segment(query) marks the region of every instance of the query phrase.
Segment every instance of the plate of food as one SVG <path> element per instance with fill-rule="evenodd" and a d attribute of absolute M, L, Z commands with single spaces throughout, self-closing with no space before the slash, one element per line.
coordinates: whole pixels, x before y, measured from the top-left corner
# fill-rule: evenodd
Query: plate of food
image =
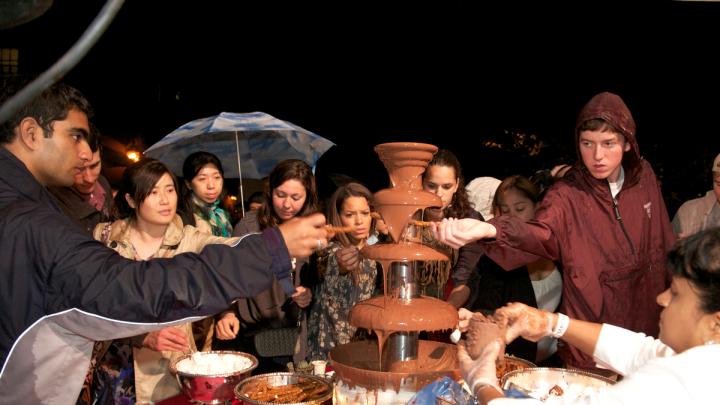
<path fill-rule="evenodd" d="M 234 391 L 236 398 L 242 400 L 244 404 L 253 405 L 282 404 L 305 405 L 323 405 L 332 403 L 333 387 L 329 380 L 310 374 L 287 372 L 276 372 L 256 375 L 246 379 L 236 386 Z"/>

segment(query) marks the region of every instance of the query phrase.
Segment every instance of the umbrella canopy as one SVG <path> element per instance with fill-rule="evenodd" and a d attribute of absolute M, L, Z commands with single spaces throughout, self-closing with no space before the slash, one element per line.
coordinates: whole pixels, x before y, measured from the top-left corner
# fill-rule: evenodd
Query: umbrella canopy
<path fill-rule="evenodd" d="M 147 149 L 144 153 L 165 163 L 176 175 L 182 175 L 182 166 L 186 157 L 193 152 L 204 151 L 215 154 L 222 162 L 226 177 L 231 178 L 241 177 L 259 179 L 269 175 L 276 164 L 285 159 L 300 159 L 314 167 L 317 161 L 334 143 L 305 129 L 262 112 L 244 113 L 231 113 L 223 112 L 219 115 L 195 120 L 181 126 Z M 241 166 L 236 163 L 240 158 Z"/>
<path fill-rule="evenodd" d="M 301 159 L 314 168 L 317 161 L 334 143 L 307 130 L 262 112 L 244 113 L 231 113 L 223 112 L 218 115 L 194 120 L 179 127 L 146 150 L 143 154 L 157 159 L 166 164 L 173 173 L 181 176 L 183 163 L 186 157 L 194 152 L 203 151 L 212 153 L 218 157 L 223 165 L 225 178 L 239 178 L 242 198 L 242 178 L 260 179 L 268 175 L 280 161 L 288 159 Z"/>

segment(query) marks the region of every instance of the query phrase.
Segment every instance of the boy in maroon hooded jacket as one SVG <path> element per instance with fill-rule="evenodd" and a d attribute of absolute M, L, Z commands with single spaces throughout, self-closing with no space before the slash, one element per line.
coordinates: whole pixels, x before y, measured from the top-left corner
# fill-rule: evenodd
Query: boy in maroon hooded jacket
<path fill-rule="evenodd" d="M 563 301 L 558 309 L 571 317 L 598 323 L 609 323 L 657 337 L 660 308 L 654 298 L 669 286 L 669 274 L 666 268 L 666 254 L 671 248 L 675 240 L 657 179 L 649 163 L 641 157 L 635 135 L 636 127 L 630 111 L 619 96 L 605 92 L 593 97 L 583 108 L 576 123 L 575 140 L 581 161 L 549 189 L 537 211 L 535 219 L 527 222 L 506 215 L 485 222 L 469 219 L 443 221 L 434 225 L 435 237 L 453 247 L 461 246 L 471 241 L 492 238 L 481 242 L 487 255 L 505 269 L 513 269 L 533 260 L 534 255 L 559 261 L 563 270 Z M 595 367 L 592 358 L 564 345 L 558 352 L 567 365 L 587 369 Z"/>

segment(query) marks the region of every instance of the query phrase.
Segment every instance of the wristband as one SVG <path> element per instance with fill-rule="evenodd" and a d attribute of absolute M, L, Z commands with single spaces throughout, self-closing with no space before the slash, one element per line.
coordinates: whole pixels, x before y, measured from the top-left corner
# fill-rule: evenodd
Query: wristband
<path fill-rule="evenodd" d="M 551 333 L 551 336 L 555 338 L 561 338 L 566 332 L 568 328 L 570 320 L 569 317 L 561 313 L 557 313 L 558 317 L 557 318 L 557 322 L 554 328 Z"/>

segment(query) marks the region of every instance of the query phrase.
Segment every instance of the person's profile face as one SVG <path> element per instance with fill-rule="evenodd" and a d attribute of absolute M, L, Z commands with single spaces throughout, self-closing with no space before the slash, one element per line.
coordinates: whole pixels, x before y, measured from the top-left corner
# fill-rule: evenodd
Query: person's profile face
<path fill-rule="evenodd" d="M 704 343 L 704 339 L 701 318 L 708 316 L 713 316 L 713 314 L 704 314 L 700 309 L 700 298 L 688 279 L 675 276 L 669 288 L 657 296 L 656 302 L 663 308 L 660 317 L 660 332 L 659 337 L 662 342 L 669 346 L 676 352 L 681 352 Z"/>
<path fill-rule="evenodd" d="M 294 179 L 289 179 L 276 188 L 272 190 L 272 206 L 275 213 L 283 222 L 294 217 L 302 210 L 307 197 L 307 192 L 301 181 Z"/>
<path fill-rule="evenodd" d="M 69 187 L 74 184 L 75 176 L 81 173 L 85 166 L 92 156 L 86 137 L 89 132 L 89 126 L 87 117 L 85 113 L 74 108 L 69 110 L 66 119 L 52 122 L 52 136 L 46 137 L 44 131 L 38 127 L 36 136 L 41 137 L 41 146 L 37 151 L 35 162 L 36 170 L 35 174 L 38 181 L 45 186 L 62 186 Z"/>
<path fill-rule="evenodd" d="M 715 195 L 718 202 L 720 202 L 720 172 L 713 172 L 713 190 Z"/>
<path fill-rule="evenodd" d="M 601 180 L 606 179 L 611 182 L 616 182 L 619 176 L 624 152 L 630 151 L 630 144 L 626 142 L 623 136 L 611 131 L 603 131 L 587 130 L 581 132 L 578 139 L 580 153 L 585 166 L 593 177 Z"/>

